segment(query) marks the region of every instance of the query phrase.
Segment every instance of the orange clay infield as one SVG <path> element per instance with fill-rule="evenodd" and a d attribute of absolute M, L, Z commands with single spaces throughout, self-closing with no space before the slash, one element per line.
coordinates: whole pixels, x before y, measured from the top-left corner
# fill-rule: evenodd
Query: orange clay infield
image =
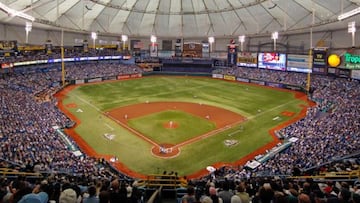
<path fill-rule="evenodd" d="M 106 115 L 141 138 L 153 145 L 151 152 L 155 156 L 163 158 L 171 158 L 177 156 L 180 152 L 180 147 L 197 141 L 206 137 L 209 137 L 244 121 L 244 117 L 228 110 L 208 105 L 184 102 L 146 102 L 117 108 L 109 112 L 105 112 Z M 211 122 L 215 123 L 216 129 L 205 134 L 190 139 L 178 144 L 174 145 L 166 143 L 156 143 L 134 129 L 130 128 L 127 124 L 127 119 L 135 118 L 167 110 L 179 110 L 207 119 Z M 178 123 L 170 121 L 163 124 L 164 128 L 172 128 L 174 129 L 178 127 Z M 165 148 L 166 153 L 163 152 Z"/>

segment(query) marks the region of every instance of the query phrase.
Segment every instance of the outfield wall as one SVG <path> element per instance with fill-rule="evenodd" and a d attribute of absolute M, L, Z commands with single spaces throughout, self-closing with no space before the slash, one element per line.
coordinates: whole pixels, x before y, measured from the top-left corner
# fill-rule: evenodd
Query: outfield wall
<path fill-rule="evenodd" d="M 142 73 L 130 74 L 111 76 L 93 78 L 89 78 L 77 80 L 68 80 L 67 83 L 70 84 L 81 84 L 98 82 L 116 80 L 123 80 L 127 79 L 140 78 L 144 76 L 154 76 L 158 75 L 169 76 L 196 76 L 211 77 L 215 79 L 221 79 L 231 81 L 235 81 L 254 84 L 265 86 L 280 88 L 289 89 L 289 90 L 300 91 L 306 93 L 306 89 L 303 87 L 289 84 L 270 82 L 257 79 L 245 78 L 241 77 L 237 77 L 233 75 L 220 74 L 200 73 L 168 72 L 146 72 Z"/>

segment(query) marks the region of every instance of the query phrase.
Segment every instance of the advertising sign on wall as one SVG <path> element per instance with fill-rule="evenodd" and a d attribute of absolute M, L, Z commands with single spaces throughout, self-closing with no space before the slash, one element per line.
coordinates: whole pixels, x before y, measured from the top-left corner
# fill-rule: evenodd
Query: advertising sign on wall
<path fill-rule="evenodd" d="M 360 80 L 360 70 L 352 70 L 351 73 L 351 78 L 355 79 Z"/>
<path fill-rule="evenodd" d="M 349 53 L 345 53 L 344 56 L 345 68 L 350 69 L 360 69 L 360 55 L 354 55 Z"/>
<path fill-rule="evenodd" d="M 326 58 L 327 53 L 327 49 L 323 48 L 315 48 L 313 51 L 313 72 L 322 73 L 326 73 L 327 71 L 327 56 Z"/>
<path fill-rule="evenodd" d="M 310 61 L 312 60 L 312 55 L 310 58 L 309 55 L 302 55 L 288 54 L 287 57 L 287 71 L 301 72 L 305 73 L 312 72 Z"/>
<path fill-rule="evenodd" d="M 239 52 L 237 56 L 237 66 L 246 67 L 257 67 L 258 60 L 257 59 L 257 53 L 245 52 Z"/>

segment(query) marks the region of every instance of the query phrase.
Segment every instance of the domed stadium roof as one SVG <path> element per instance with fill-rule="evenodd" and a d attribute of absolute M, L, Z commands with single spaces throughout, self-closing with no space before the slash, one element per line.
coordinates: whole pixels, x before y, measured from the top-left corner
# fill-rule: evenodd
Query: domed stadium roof
<path fill-rule="evenodd" d="M 93 31 L 103 34 L 116 35 L 126 34 L 132 36 L 148 36 L 153 34 L 160 37 L 200 37 L 209 36 L 222 37 L 244 35 L 266 35 L 275 31 L 291 33 L 306 32 L 312 25 L 315 30 L 330 30 L 340 28 L 345 29 L 349 20 L 359 19 L 359 15 L 351 17 L 344 22 L 337 19 L 340 14 L 359 8 L 360 0 L 0 0 L 2 4 L 16 11 L 20 11 L 35 18 L 33 27 L 40 27 L 48 29 L 64 28 L 68 30 L 92 32 Z M 4 23 L 25 25 L 25 20 L 11 14 L 5 9 L 1 7 L 0 22 Z"/>

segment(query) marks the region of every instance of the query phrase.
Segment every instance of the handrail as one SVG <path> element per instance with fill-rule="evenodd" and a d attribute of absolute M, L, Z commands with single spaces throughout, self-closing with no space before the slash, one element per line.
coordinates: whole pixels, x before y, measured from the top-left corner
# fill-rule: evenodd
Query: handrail
<path fill-rule="evenodd" d="M 148 200 L 147 203 L 153 203 L 155 199 L 162 189 L 162 186 L 156 190 L 151 196 Z"/>

